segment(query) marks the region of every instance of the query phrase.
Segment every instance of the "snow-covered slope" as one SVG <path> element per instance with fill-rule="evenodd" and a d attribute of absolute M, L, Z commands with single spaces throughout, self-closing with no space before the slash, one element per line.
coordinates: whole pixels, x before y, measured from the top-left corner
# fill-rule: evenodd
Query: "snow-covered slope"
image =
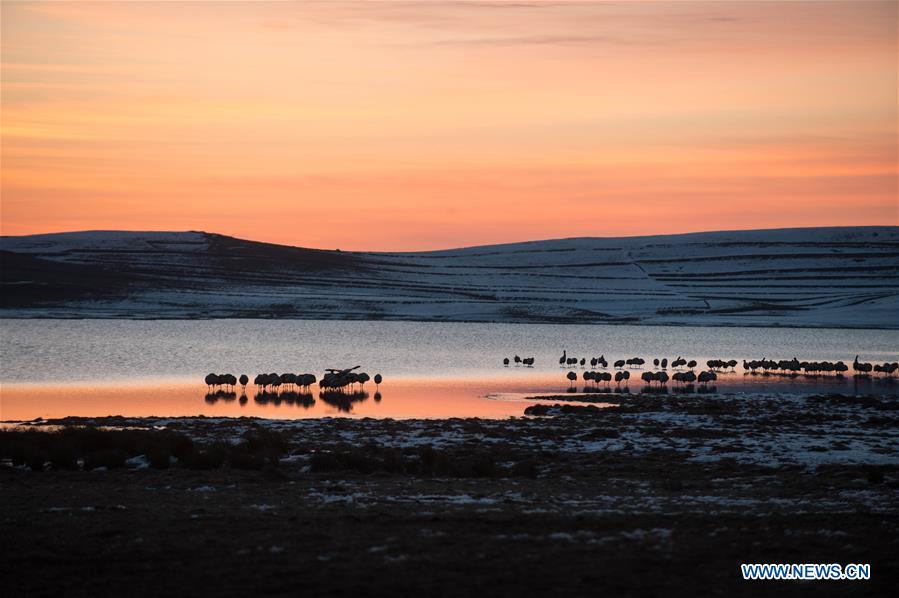
<path fill-rule="evenodd" d="M 3 317 L 262 317 L 664 324 L 830 326 L 899 328 L 899 227 L 841 227 L 829 228 L 718 232 L 646 237 L 565 239 L 414 253 L 358 253 L 315 250 L 252 242 L 206 233 L 153 233 L 104 231 L 0 238 L 3 262 Z"/>

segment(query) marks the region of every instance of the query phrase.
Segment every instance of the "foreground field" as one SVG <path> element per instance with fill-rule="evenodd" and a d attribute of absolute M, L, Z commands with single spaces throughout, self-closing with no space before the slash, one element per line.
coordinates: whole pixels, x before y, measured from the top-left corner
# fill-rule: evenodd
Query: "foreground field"
<path fill-rule="evenodd" d="M 4 587 L 14 595 L 196 594 L 387 595 L 596 595 L 605 592 L 656 595 L 791 593 L 801 589 L 828 594 L 878 595 L 896 584 L 899 543 L 899 402 L 877 397 L 621 397 L 619 406 L 601 409 L 581 404 L 548 409 L 546 417 L 505 420 L 325 420 L 278 422 L 244 419 L 132 419 L 70 420 L 38 423 L 69 426 L 71 451 L 87 450 L 72 426 L 149 429 L 111 449 L 93 448 L 67 471 L 34 472 L 8 458 L 0 471 L 3 489 L 0 523 Z M 872 580 L 864 582 L 743 582 L 739 568 L 741 562 L 872 563 Z M 179 455 L 132 455 L 152 437 Z M 26 437 L 3 434 L 4 452 Z"/>

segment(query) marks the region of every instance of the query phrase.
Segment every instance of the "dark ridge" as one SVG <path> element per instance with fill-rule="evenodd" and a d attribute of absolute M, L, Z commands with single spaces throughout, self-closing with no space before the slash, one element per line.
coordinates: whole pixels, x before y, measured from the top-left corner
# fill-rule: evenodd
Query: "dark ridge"
<path fill-rule="evenodd" d="M 128 296 L 129 287 L 137 281 L 136 277 L 115 269 L 99 266 L 67 263 L 38 258 L 29 255 L 0 250 L 0 305 L 3 309 L 34 306 L 43 303 L 52 303 L 91 299 L 104 300 L 119 299 Z"/>
<path fill-rule="evenodd" d="M 316 273 L 331 270 L 358 270 L 363 262 L 357 255 L 346 252 L 302 248 L 244 240 L 217 234 L 204 233 L 208 245 L 207 254 L 215 265 L 228 270 L 245 270 L 254 271 L 277 270 L 288 270 L 292 272 Z"/>

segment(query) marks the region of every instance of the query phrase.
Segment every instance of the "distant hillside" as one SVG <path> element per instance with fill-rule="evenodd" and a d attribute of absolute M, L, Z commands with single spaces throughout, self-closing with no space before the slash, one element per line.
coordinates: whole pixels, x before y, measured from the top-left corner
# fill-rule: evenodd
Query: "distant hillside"
<path fill-rule="evenodd" d="M 831 228 L 720 232 L 645 237 L 564 239 L 417 253 L 376 253 L 315 250 L 254 242 L 201 232 L 168 233 L 99 231 L 0 238 L 0 270 L 2 274 L 2 317 L 122 317 L 151 318 L 270 317 L 280 318 L 728 325 L 834 326 L 899 328 L 899 227 L 839 227 Z"/>

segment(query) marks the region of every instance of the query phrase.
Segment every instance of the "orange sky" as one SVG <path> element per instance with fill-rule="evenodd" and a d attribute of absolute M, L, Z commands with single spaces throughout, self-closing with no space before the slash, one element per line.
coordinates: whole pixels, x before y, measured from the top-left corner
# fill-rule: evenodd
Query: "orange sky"
<path fill-rule="evenodd" d="M 204 230 L 281 243 L 349 249 L 422 249 L 567 236 L 607 236 L 721 229 L 850 224 L 897 224 L 897 2 L 596 2 L 523 0 L 470 2 L 448 0 L 277 2 L 13 2 L 2 0 L 2 235 L 86 229 Z"/>

